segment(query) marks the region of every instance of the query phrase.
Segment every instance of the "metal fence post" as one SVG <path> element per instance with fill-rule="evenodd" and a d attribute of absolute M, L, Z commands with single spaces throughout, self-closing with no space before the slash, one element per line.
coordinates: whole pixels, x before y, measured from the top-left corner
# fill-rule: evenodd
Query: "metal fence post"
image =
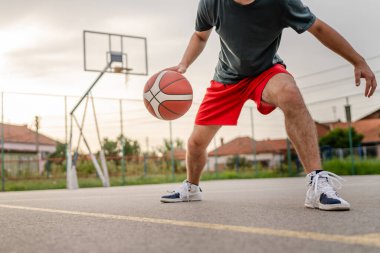
<path fill-rule="evenodd" d="M 122 177 L 122 185 L 126 185 L 126 164 L 125 155 L 126 157 L 125 150 L 125 140 L 123 130 L 123 114 L 122 105 L 122 101 L 120 98 L 119 102 L 120 114 L 120 119 L 121 137 L 122 157 L 121 161 Z"/>
<path fill-rule="evenodd" d="M 4 158 L 5 160 L 4 141 L 5 143 L 4 138 L 4 92 L 1 92 L 1 109 L 1 123 L 2 127 L 1 132 L 1 149 L 2 147 L 1 154 L 1 162 L 2 170 L 1 168 L 2 180 L 2 191 L 5 191 L 5 163 Z"/>
<path fill-rule="evenodd" d="M 351 161 L 351 171 L 352 175 L 355 175 L 355 166 L 354 162 L 353 145 L 352 135 L 351 112 L 351 106 L 349 103 L 349 99 L 350 98 L 346 97 L 346 101 L 347 103 L 345 107 L 346 117 L 348 124 L 349 145 Z"/>
<path fill-rule="evenodd" d="M 169 121 L 170 138 L 171 157 L 171 166 L 172 178 L 174 181 L 175 177 L 175 173 L 174 156 L 174 149 L 172 135 L 172 121 Z"/>
<path fill-rule="evenodd" d="M 287 147 L 287 152 L 288 168 L 288 176 L 292 175 L 291 174 L 291 150 L 290 146 L 291 144 L 289 138 L 286 139 Z"/>

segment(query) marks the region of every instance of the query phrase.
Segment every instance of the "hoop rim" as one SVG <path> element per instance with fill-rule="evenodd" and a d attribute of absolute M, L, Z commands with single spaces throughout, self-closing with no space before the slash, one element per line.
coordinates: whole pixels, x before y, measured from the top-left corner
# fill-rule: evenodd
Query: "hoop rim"
<path fill-rule="evenodd" d="M 112 68 L 112 72 L 117 73 L 129 74 L 128 73 L 128 72 L 134 70 L 131 68 L 129 68 L 116 66 Z"/>

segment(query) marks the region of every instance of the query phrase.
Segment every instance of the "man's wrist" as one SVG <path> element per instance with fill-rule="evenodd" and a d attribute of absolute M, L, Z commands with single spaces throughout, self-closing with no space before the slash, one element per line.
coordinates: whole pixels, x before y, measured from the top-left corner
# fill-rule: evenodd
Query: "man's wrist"
<path fill-rule="evenodd" d="M 180 67 L 181 65 L 181 67 L 186 69 L 190 66 L 186 63 L 181 61 L 179 64 Z"/>
<path fill-rule="evenodd" d="M 357 67 L 362 66 L 367 64 L 365 60 L 362 56 L 358 55 L 359 56 L 355 58 L 352 63 L 354 66 L 355 67 Z"/>

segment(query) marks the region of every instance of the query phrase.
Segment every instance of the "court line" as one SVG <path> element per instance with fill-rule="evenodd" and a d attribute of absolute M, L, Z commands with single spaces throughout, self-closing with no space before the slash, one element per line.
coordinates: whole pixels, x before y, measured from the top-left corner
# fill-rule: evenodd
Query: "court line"
<path fill-rule="evenodd" d="M 380 233 L 357 235 L 350 236 L 346 235 L 328 234 L 313 232 L 278 229 L 231 225 L 207 223 L 166 219 L 142 217 L 117 215 L 108 214 L 73 211 L 55 209 L 39 208 L 22 206 L 8 205 L 0 204 L 0 208 L 13 209 L 49 213 L 61 214 L 88 217 L 116 220 L 122 220 L 136 222 L 160 224 L 176 226 L 215 230 L 251 234 L 282 237 L 288 238 L 303 239 L 338 243 L 343 244 L 363 245 L 364 246 L 380 247 Z"/>
<path fill-rule="evenodd" d="M 64 197 L 39 198 L 17 199 L 1 199 L 0 197 L 0 203 L 9 204 L 7 203 L 24 202 L 45 201 L 52 201 L 73 200 L 94 199 L 105 198 L 103 197 L 112 198 L 125 198 L 127 197 L 125 193 L 123 194 L 101 195 L 92 196 L 74 197 Z M 207 192 L 207 195 L 213 194 L 228 193 L 249 193 L 264 192 L 270 190 L 270 188 L 260 188 L 262 189 L 238 190 L 219 190 L 213 191 L 211 190 Z M 150 196 L 148 197 L 154 196 L 158 197 L 157 193 L 135 193 L 134 191 L 133 196 L 136 197 L 145 197 Z"/>

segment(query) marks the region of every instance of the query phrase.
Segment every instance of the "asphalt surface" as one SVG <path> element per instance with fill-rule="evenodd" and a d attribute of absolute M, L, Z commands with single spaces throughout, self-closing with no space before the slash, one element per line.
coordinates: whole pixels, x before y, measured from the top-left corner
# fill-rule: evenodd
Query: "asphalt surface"
<path fill-rule="evenodd" d="M 380 252 L 380 176 L 357 176 L 348 178 L 340 194 L 351 203 L 352 211 L 330 212 L 303 208 L 306 187 L 303 178 L 212 181 L 202 183 L 204 201 L 198 202 L 166 204 L 159 203 L 159 196 L 179 184 L 173 184 L 83 189 L 73 191 L 63 190 L 55 190 L 0 193 L 0 252 L 174 252 L 355 252 Z"/>

